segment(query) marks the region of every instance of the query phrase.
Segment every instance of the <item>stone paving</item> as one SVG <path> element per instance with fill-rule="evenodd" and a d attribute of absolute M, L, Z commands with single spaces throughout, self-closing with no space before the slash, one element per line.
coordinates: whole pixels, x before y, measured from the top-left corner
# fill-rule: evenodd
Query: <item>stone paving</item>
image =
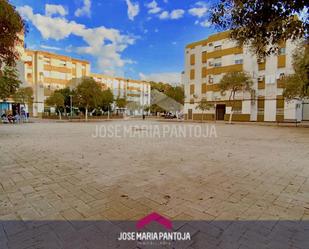
<path fill-rule="evenodd" d="M 216 124 L 217 137 L 207 138 L 188 137 L 184 138 L 118 137 L 92 138 L 97 126 L 131 126 L 137 129 L 143 125 L 146 130 L 149 126 L 179 125 L 145 121 L 114 121 L 101 123 L 61 123 L 51 122 L 17 125 L 0 125 L 0 220 L 5 221 L 21 220 L 26 221 L 71 220 L 137 220 L 154 211 L 174 220 L 204 220 L 215 222 L 224 231 L 232 220 L 249 221 L 255 220 L 268 221 L 288 220 L 299 221 L 309 221 L 309 129 L 304 128 L 270 127 L 250 125 L 234 125 Z M 182 126 L 205 126 L 209 124 L 178 124 Z"/>
<path fill-rule="evenodd" d="M 250 125 L 216 125 L 218 138 L 92 138 L 96 125 L 110 125 L 110 123 L 73 124 L 69 123 L 37 123 L 21 125 L 0 125 L 1 172 L 0 177 L 0 218 L 29 220 L 62 218 L 67 219 L 136 219 L 154 210 L 172 219 L 220 220 L 249 219 L 309 219 L 309 130 L 296 128 L 259 127 Z M 160 123 L 126 122 L 117 121 L 112 124 L 132 126 L 148 124 L 161 126 L 166 124 Z"/>

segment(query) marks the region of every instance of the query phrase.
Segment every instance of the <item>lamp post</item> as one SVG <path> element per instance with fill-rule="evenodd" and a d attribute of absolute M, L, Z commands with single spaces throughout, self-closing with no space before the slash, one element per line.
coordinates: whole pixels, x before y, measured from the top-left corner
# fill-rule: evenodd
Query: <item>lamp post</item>
<path fill-rule="evenodd" d="M 73 95 L 69 95 L 70 97 L 70 115 L 72 121 L 73 112 L 72 111 L 72 99 Z"/>

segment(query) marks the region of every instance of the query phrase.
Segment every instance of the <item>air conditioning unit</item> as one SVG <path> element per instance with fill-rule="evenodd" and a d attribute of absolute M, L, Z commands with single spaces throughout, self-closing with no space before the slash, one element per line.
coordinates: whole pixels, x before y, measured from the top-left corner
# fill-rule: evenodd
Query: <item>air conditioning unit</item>
<path fill-rule="evenodd" d="M 261 58 L 260 57 L 257 61 L 258 64 L 264 63 L 265 61 L 265 59 Z"/>
<path fill-rule="evenodd" d="M 263 81 L 264 80 L 264 76 L 259 76 L 258 79 L 258 81 Z"/>

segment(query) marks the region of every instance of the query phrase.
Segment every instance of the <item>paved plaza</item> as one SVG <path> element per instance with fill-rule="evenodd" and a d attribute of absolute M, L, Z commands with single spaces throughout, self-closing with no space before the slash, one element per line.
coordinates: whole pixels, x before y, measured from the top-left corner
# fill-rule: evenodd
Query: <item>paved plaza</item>
<path fill-rule="evenodd" d="M 216 124 L 217 137 L 167 137 L 163 138 L 153 137 L 93 137 L 97 126 L 130 126 L 138 128 L 142 125 L 151 126 L 177 125 L 185 126 L 190 124 L 184 124 L 143 121 L 115 121 L 98 123 L 61 123 L 53 122 L 16 125 L 0 125 L 0 132 L 0 220 L 136 220 L 154 211 L 175 220 L 309 220 L 309 129 L 300 128 L 272 127 L 249 125 L 234 125 Z M 191 126 L 205 126 L 210 124 L 191 124 Z"/>

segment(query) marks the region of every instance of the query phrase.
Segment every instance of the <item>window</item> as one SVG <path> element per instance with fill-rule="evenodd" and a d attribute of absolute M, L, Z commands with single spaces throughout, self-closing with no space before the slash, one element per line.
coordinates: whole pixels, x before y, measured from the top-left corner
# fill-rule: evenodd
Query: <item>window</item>
<path fill-rule="evenodd" d="M 190 65 L 195 65 L 195 56 L 193 53 L 190 57 Z"/>
<path fill-rule="evenodd" d="M 208 63 L 211 68 L 213 66 L 213 62 L 212 61 L 208 61 L 210 62 Z"/>
<path fill-rule="evenodd" d="M 62 80 L 65 80 L 66 78 L 66 73 L 62 73 L 58 72 L 58 77 L 56 77 Z"/>
<path fill-rule="evenodd" d="M 44 57 L 44 64 L 46 65 L 50 65 L 51 61 L 52 60 L 48 57 Z"/>
<path fill-rule="evenodd" d="M 211 84 L 212 84 L 214 80 L 212 76 L 209 76 L 209 81 L 207 81 Z"/>
<path fill-rule="evenodd" d="M 44 71 L 44 77 L 50 77 L 50 71 Z"/>
<path fill-rule="evenodd" d="M 190 72 L 190 78 L 191 80 L 195 79 L 195 71 L 193 68 Z"/>
<path fill-rule="evenodd" d="M 214 67 L 221 67 L 222 65 L 222 63 L 220 62 L 215 62 L 214 65 Z"/>
<path fill-rule="evenodd" d="M 282 48 L 280 48 L 279 51 L 279 55 L 285 55 L 286 53 L 286 48 L 284 47 Z"/>
<path fill-rule="evenodd" d="M 214 47 L 214 50 L 217 51 L 222 49 L 222 45 L 218 45 Z"/>
<path fill-rule="evenodd" d="M 235 62 L 235 64 L 243 64 L 243 59 L 236 59 Z"/>
<path fill-rule="evenodd" d="M 222 61 L 221 63 L 222 59 L 221 57 L 218 57 L 214 59 L 214 67 L 221 67 L 222 65 Z"/>
<path fill-rule="evenodd" d="M 212 47 L 213 45 L 213 43 L 209 43 L 209 45 L 207 46 Z"/>
<path fill-rule="evenodd" d="M 207 52 L 205 51 L 203 52 L 202 53 L 202 63 L 206 63 L 207 61 Z"/>
<path fill-rule="evenodd" d="M 190 86 L 190 95 L 193 95 L 195 91 L 195 86 L 196 85 L 192 84 Z"/>
<path fill-rule="evenodd" d="M 202 69 L 202 78 L 206 78 L 207 76 L 207 69 L 208 68 L 204 67 Z"/>

